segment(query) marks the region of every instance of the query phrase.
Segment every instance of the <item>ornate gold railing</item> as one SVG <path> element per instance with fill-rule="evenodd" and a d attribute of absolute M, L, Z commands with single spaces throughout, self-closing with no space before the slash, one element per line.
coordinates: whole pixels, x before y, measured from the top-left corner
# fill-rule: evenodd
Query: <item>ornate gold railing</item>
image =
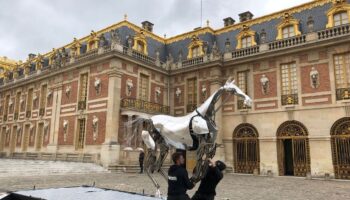
<path fill-rule="evenodd" d="M 338 88 L 336 91 L 336 99 L 339 100 L 345 100 L 350 99 L 350 88 Z"/>
<path fill-rule="evenodd" d="M 298 104 L 298 94 L 290 94 L 288 95 L 282 95 L 281 98 L 282 105 L 293 105 Z"/>
<path fill-rule="evenodd" d="M 163 105 L 146 101 L 140 99 L 126 98 L 121 100 L 121 107 L 126 109 L 130 109 L 134 110 L 139 111 L 150 113 L 156 113 L 169 114 L 170 110 L 170 107 L 168 106 Z"/>

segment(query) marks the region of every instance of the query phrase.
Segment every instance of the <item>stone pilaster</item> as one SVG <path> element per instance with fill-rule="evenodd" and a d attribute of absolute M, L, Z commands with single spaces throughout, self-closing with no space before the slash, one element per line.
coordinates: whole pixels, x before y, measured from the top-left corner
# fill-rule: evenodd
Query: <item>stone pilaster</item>
<path fill-rule="evenodd" d="M 110 69 L 108 73 L 109 78 L 108 89 L 108 99 L 107 110 L 106 127 L 105 140 L 101 147 L 101 162 L 105 167 L 113 164 L 117 164 L 119 161 L 120 149 L 120 145 L 118 140 L 118 136 L 120 112 L 121 83 L 121 79 L 122 73 L 121 69 L 122 65 L 121 61 L 116 59 L 111 61 L 110 65 Z"/>
<path fill-rule="evenodd" d="M 51 89 L 53 90 L 52 97 L 52 112 L 50 124 L 50 134 L 49 143 L 47 147 L 49 153 L 57 153 L 58 145 L 58 139 L 59 129 L 60 123 L 59 125 L 60 117 L 61 104 L 62 94 L 62 84 L 60 84 Z"/>

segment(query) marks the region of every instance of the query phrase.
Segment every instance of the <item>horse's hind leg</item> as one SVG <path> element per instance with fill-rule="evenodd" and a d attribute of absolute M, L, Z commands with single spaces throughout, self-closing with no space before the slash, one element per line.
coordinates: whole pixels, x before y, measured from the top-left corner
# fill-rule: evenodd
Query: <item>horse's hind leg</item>
<path fill-rule="evenodd" d="M 162 166 L 167 156 L 169 151 L 169 147 L 166 144 L 163 138 L 159 138 L 159 140 L 157 141 L 160 147 L 160 154 L 157 161 L 156 162 L 155 166 L 155 170 L 159 172 L 165 179 L 167 182 L 168 178 L 168 177 L 162 168 Z"/>
<path fill-rule="evenodd" d="M 152 175 L 152 174 L 154 170 L 154 164 L 156 160 L 156 148 L 155 150 L 151 149 L 148 149 L 148 151 L 146 155 L 145 163 L 145 170 L 148 176 L 152 181 L 156 188 L 159 189 L 160 187 L 158 183 Z"/>

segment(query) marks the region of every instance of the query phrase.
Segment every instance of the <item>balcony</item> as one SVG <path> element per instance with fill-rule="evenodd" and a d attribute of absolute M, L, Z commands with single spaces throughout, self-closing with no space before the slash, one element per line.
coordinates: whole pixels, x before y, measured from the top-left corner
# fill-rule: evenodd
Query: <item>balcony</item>
<path fill-rule="evenodd" d="M 298 104 L 298 94 L 290 94 L 288 95 L 282 95 L 281 98 L 282 105 L 294 105 Z"/>
<path fill-rule="evenodd" d="M 317 32 L 319 40 L 328 39 L 336 37 L 350 34 L 350 25 L 348 24 L 340 26 L 339 26 L 332 28 L 324 30 Z"/>
<path fill-rule="evenodd" d="M 79 101 L 78 104 L 78 110 L 85 110 L 86 108 L 86 101 Z"/>
<path fill-rule="evenodd" d="M 187 113 L 193 112 L 197 107 L 197 104 L 187 104 L 186 109 Z"/>
<path fill-rule="evenodd" d="M 196 65 L 200 64 L 204 62 L 204 57 L 198 57 L 190 59 L 183 61 L 182 62 L 182 66 L 184 67 L 193 66 L 191 65 Z"/>
<path fill-rule="evenodd" d="M 350 99 L 350 88 L 338 88 L 340 89 L 336 89 L 336 99 L 339 100 L 346 100 Z"/>
<path fill-rule="evenodd" d="M 232 54 L 232 58 L 238 58 L 247 56 L 252 55 L 258 53 L 259 53 L 260 47 L 258 46 L 254 46 L 252 47 L 246 48 L 233 51 Z"/>
<path fill-rule="evenodd" d="M 170 112 L 170 107 L 168 106 L 163 105 L 146 101 L 138 99 L 127 98 L 121 100 L 121 108 L 126 109 L 149 113 L 154 113 L 169 114 Z"/>
<path fill-rule="evenodd" d="M 40 108 L 39 111 L 39 116 L 44 116 L 45 114 L 45 108 Z"/>
<path fill-rule="evenodd" d="M 269 48 L 269 50 L 274 50 L 288 47 L 297 46 L 306 43 L 306 35 L 302 35 L 300 36 L 299 36 L 288 38 L 281 40 L 275 41 L 268 44 Z"/>

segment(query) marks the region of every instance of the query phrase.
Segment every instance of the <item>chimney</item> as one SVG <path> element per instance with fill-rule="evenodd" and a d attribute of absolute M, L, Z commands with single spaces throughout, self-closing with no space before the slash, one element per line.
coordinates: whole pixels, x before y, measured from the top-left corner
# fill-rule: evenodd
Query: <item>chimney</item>
<path fill-rule="evenodd" d="M 153 32 L 153 28 L 154 24 L 152 24 L 152 23 L 148 21 L 144 21 L 143 23 L 142 21 L 142 28 L 150 32 Z"/>
<path fill-rule="evenodd" d="M 36 57 L 36 55 L 32 53 L 31 52 L 28 56 L 29 59 L 32 59 Z"/>
<path fill-rule="evenodd" d="M 239 14 L 240 22 L 243 22 L 253 19 L 253 15 L 254 16 L 250 11 L 249 11 Z"/>
<path fill-rule="evenodd" d="M 224 23 L 224 27 L 226 27 L 234 24 L 235 22 L 235 20 L 230 17 L 226 17 L 228 18 L 223 19 Z"/>

